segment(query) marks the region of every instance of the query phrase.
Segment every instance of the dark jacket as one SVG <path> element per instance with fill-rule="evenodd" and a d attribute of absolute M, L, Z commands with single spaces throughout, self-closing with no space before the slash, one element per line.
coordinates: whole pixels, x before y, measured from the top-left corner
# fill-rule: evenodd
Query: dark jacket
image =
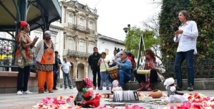
<path fill-rule="evenodd" d="M 59 70 L 59 64 L 61 64 L 61 60 L 59 58 L 55 57 L 55 64 L 53 65 L 53 69 L 54 73 Z"/>
<path fill-rule="evenodd" d="M 88 61 L 89 65 L 90 65 L 92 70 L 94 70 L 99 69 L 98 62 L 101 56 L 99 53 L 96 55 L 93 53 L 93 54 L 89 56 Z"/>

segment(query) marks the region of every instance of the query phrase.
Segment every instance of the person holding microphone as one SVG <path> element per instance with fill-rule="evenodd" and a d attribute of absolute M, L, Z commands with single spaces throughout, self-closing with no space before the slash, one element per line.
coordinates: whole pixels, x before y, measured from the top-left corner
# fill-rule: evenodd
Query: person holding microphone
<path fill-rule="evenodd" d="M 192 91 L 193 91 L 194 81 L 194 68 L 193 64 L 194 60 L 194 54 L 197 54 L 196 44 L 198 35 L 198 30 L 196 22 L 192 20 L 190 20 L 190 16 L 188 12 L 184 10 L 182 11 L 180 11 L 178 17 L 179 19 L 182 24 L 181 25 L 175 32 L 174 42 L 178 42 L 178 46 L 175 61 L 174 66 L 177 79 L 177 90 L 182 90 L 182 85 L 183 87 L 182 80 L 182 76 L 181 65 L 184 60 L 186 60 L 186 63 L 188 75 L 188 86 L 187 90 Z"/>

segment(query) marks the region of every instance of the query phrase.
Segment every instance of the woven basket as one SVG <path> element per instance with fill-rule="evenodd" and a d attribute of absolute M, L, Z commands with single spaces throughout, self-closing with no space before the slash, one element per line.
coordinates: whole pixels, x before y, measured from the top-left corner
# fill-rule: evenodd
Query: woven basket
<path fill-rule="evenodd" d="M 119 75 L 118 66 L 113 67 L 109 68 L 108 67 L 107 71 L 112 79 L 114 80 L 119 78 Z"/>

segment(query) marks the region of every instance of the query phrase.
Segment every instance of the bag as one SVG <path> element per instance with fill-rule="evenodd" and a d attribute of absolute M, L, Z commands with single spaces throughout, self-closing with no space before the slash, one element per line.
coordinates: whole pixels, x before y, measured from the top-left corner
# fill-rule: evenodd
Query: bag
<path fill-rule="evenodd" d="M 15 59 L 15 65 L 16 65 L 21 68 L 24 68 L 25 61 L 23 57 L 24 56 L 18 55 L 20 56 L 16 56 Z"/>

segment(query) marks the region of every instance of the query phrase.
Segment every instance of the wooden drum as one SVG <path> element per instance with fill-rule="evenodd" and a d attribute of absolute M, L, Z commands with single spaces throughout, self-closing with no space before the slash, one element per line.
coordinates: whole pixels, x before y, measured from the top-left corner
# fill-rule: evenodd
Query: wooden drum
<path fill-rule="evenodd" d="M 85 86 L 83 81 L 84 80 L 80 79 L 75 81 L 76 87 L 78 91 L 78 92 L 82 92 L 82 90 Z"/>
<path fill-rule="evenodd" d="M 109 68 L 108 67 L 107 71 L 112 79 L 114 80 L 119 78 L 119 75 L 118 66 L 113 67 Z"/>

